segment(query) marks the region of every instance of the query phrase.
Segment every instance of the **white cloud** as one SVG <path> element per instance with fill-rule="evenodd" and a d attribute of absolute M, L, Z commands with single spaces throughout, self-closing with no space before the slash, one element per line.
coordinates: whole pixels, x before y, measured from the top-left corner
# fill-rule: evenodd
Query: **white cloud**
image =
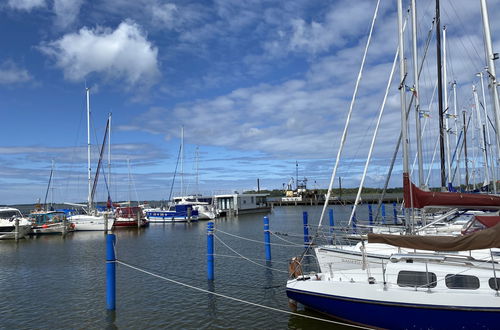
<path fill-rule="evenodd" d="M 23 68 L 19 68 L 14 62 L 10 61 L 6 61 L 0 65 L 0 84 L 9 84 L 24 83 L 32 80 L 32 77 L 27 70 Z"/>
<path fill-rule="evenodd" d="M 40 46 L 41 51 L 55 60 L 55 65 L 63 70 L 66 79 L 74 81 L 80 81 L 92 74 L 101 74 L 105 80 L 124 80 L 128 87 L 138 86 L 143 87 L 148 87 L 155 83 L 160 74 L 158 66 L 158 49 L 147 39 L 145 34 L 137 24 L 131 21 L 124 21 L 114 30 L 107 28 L 99 27 L 92 29 L 85 27 L 74 33 L 64 35 L 61 39 Z"/>
<path fill-rule="evenodd" d="M 53 10 L 56 15 L 56 25 L 61 28 L 65 28 L 73 24 L 77 18 L 81 7 L 83 3 L 83 0 L 54 0 Z"/>
<path fill-rule="evenodd" d="M 154 4 L 151 9 L 152 11 L 152 17 L 153 23 L 171 28 L 175 25 L 178 12 L 178 9 L 176 5 L 171 3 L 167 3 L 163 4 Z"/>
<path fill-rule="evenodd" d="M 45 7 L 46 5 L 46 1 L 44 0 L 8 0 L 8 6 L 14 9 L 30 11 L 35 8 L 41 7 Z"/>

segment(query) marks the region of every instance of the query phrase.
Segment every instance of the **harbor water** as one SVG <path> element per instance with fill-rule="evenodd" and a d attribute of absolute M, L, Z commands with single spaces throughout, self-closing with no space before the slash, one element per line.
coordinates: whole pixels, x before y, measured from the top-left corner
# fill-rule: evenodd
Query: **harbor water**
<path fill-rule="evenodd" d="M 1 266 L 0 271 L 0 313 L 3 317 L 0 328 L 10 329 L 45 328 L 137 329 L 148 328 L 221 329 L 338 329 L 347 328 L 238 302 L 173 283 L 169 279 L 257 304 L 290 311 L 284 287 L 288 276 L 287 263 L 290 258 L 303 252 L 303 234 L 302 211 L 309 213 L 310 233 L 314 233 L 321 211 L 321 206 L 302 206 L 298 207 L 275 207 L 269 215 L 271 231 L 282 235 L 271 235 L 271 242 L 288 246 L 272 245 L 272 261 L 266 263 L 265 256 L 263 225 L 264 214 L 253 214 L 215 220 L 215 281 L 207 281 L 206 253 L 207 249 L 207 222 L 167 224 L 152 224 L 145 229 L 115 230 L 117 259 L 164 278 L 156 277 L 117 263 L 116 292 L 116 312 L 106 311 L 105 236 L 103 232 L 71 232 L 64 238 L 58 235 L 34 237 L 18 241 L 0 241 Z M 351 206 L 333 206 L 336 223 L 348 216 Z M 305 310 L 299 305 L 298 313 L 324 318 L 319 314 Z M 358 218 L 367 218 L 366 206 L 360 206 Z M 323 222 L 328 226 L 328 214 Z"/>

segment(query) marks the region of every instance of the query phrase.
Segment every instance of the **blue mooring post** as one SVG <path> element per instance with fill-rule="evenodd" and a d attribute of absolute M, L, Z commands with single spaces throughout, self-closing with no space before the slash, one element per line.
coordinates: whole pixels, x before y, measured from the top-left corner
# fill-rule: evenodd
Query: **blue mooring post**
<path fill-rule="evenodd" d="M 116 259 L 115 254 L 114 247 L 116 240 L 116 236 L 113 234 L 107 234 L 106 237 L 106 292 L 107 310 L 115 310 L 116 308 Z"/>
<path fill-rule="evenodd" d="M 356 232 L 357 226 L 356 222 L 357 222 L 356 216 L 356 212 L 354 212 L 352 218 L 352 226 L 353 232 Z M 354 208 L 354 207 L 355 206 L 351 207 Z"/>
<path fill-rule="evenodd" d="M 397 224 L 397 207 L 396 202 L 393 202 L 393 212 L 394 220 L 394 224 Z"/>
<path fill-rule="evenodd" d="M 369 225 L 373 225 L 373 217 L 372 204 L 368 204 L 368 208 L 369 220 Z"/>
<path fill-rule="evenodd" d="M 265 249 L 266 261 L 271 261 L 271 251 L 270 238 L 269 223 L 269 219 L 266 215 L 264 218 L 264 231 Z"/>
<path fill-rule="evenodd" d="M 214 280 L 214 239 L 213 235 L 214 229 L 214 222 L 208 222 L 207 229 L 207 279 L 210 280 Z"/>
<path fill-rule="evenodd" d="M 334 222 L 333 209 L 329 209 L 329 214 L 330 232 L 331 235 L 330 244 L 334 245 L 333 244 L 334 226 Z"/>
<path fill-rule="evenodd" d="M 385 205 L 383 202 L 381 206 L 382 218 L 383 224 L 385 224 L 386 220 L 386 214 Z"/>
<path fill-rule="evenodd" d="M 303 213 L 303 214 L 304 238 L 304 244 L 306 248 L 309 244 L 309 238 L 308 221 L 308 214 L 305 210 Z"/>

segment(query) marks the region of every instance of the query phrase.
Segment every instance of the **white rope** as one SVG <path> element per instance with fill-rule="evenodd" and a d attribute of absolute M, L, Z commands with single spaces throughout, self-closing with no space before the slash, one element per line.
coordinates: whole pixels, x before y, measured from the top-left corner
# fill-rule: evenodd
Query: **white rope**
<path fill-rule="evenodd" d="M 384 96 L 379 112 L 379 114 L 374 132 L 366 161 L 363 173 L 354 204 L 351 213 L 348 224 L 350 226 L 356 211 L 357 206 L 361 198 L 361 193 L 363 188 L 374 147 L 381 121 L 385 108 L 387 98 L 391 85 L 393 79 L 398 57 L 399 51 L 397 48 L 393 62 L 389 78 L 387 84 Z"/>
<path fill-rule="evenodd" d="M 339 147 L 334 167 L 330 181 L 328 190 L 324 205 L 321 214 L 318 225 L 321 226 L 322 221 L 329 202 L 333 185 L 340 159 L 344 146 L 347 134 L 354 105 L 362 75 L 366 58 L 372 35 L 378 11 L 380 2 L 380 0 L 378 0 L 376 6 L 369 33 L 363 56 L 361 65 L 356 82 L 355 87 L 349 109 L 346 121 L 342 135 L 341 140 L 340 147 Z"/>
<path fill-rule="evenodd" d="M 233 249 L 225 243 L 217 236 L 214 234 L 213 236 L 222 244 L 231 251 L 239 256 L 244 259 L 252 263 L 261 267 L 266 268 L 271 270 L 288 274 L 288 271 L 285 271 L 277 269 L 263 265 L 260 264 L 242 255 Z"/>
<path fill-rule="evenodd" d="M 117 263 L 152 276 L 158 278 L 186 287 L 205 293 L 211 294 L 220 297 L 235 301 L 246 304 L 278 312 L 296 316 L 335 324 L 348 326 L 361 329 L 372 329 L 352 324 L 349 324 L 331 320 L 324 319 L 316 317 L 289 311 L 279 309 L 251 302 L 225 295 L 200 288 L 187 284 L 150 272 L 128 264 L 122 261 L 116 260 L 116 264 Z"/>
<path fill-rule="evenodd" d="M 270 231 L 271 235 L 272 233 L 274 238 L 275 237 L 285 242 L 292 244 L 293 245 L 288 245 L 290 246 L 299 247 L 303 247 L 304 244 L 301 244 L 295 243 L 291 241 L 285 239 L 281 237 Z"/>
<path fill-rule="evenodd" d="M 262 244 L 266 244 L 266 242 L 247 238 L 233 234 L 217 229 L 217 233 L 218 232 L 234 237 L 244 240 L 258 243 Z M 289 247 L 293 247 L 298 245 L 288 245 L 276 243 L 268 243 L 271 245 Z"/>
<path fill-rule="evenodd" d="M 213 253 L 214 258 L 215 256 L 220 257 L 236 258 L 240 258 L 242 257 L 232 255 L 214 254 Z M 278 261 L 274 260 L 271 262 L 276 263 L 288 264 L 290 262 L 286 261 Z M 263 261 L 267 261 L 264 259 L 258 259 L 256 258 L 252 260 Z"/>

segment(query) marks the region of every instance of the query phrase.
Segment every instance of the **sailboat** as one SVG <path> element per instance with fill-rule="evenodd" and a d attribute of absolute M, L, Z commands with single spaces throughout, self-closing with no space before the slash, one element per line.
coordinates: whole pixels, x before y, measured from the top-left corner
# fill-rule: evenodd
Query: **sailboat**
<path fill-rule="evenodd" d="M 100 168 L 100 162 L 102 158 L 102 154 L 109 128 L 111 117 L 108 118 L 105 133 L 105 137 L 101 151 L 101 155 L 93 186 L 92 183 L 91 162 L 90 125 L 90 89 L 86 87 L 87 128 L 87 146 L 88 168 L 88 190 L 86 210 L 86 214 L 76 214 L 69 217 L 69 219 L 74 225 L 74 229 L 77 231 L 102 231 L 111 230 L 114 224 L 114 218 L 112 214 L 113 213 L 99 214 L 93 206 L 93 196 L 97 182 L 98 175 Z M 83 206 L 85 205 L 73 204 L 69 204 L 76 206 Z"/>
<path fill-rule="evenodd" d="M 318 273 L 305 273 L 300 259 L 292 259 L 290 266 L 291 279 L 287 282 L 286 292 L 289 298 L 307 307 L 343 320 L 368 327 L 385 328 L 421 328 L 456 329 L 497 328 L 500 317 L 500 278 L 497 273 L 500 242 L 500 223 L 495 215 L 483 218 L 479 215 L 478 220 L 489 228 L 457 237 L 447 236 L 370 234 L 357 245 L 359 254 L 339 253 L 339 263 L 324 265 Z M 409 178 L 406 112 L 404 88 L 400 88 L 402 120 L 401 127 L 403 138 L 403 182 L 405 197 L 405 208 L 423 208 L 427 206 L 454 207 L 469 209 L 499 209 L 499 196 L 465 194 L 446 192 L 427 192 L 415 187 Z M 400 81 L 404 81 L 405 75 L 403 32 L 403 13 L 402 0 L 397 0 L 398 14 Z M 491 37 L 486 33 L 487 11 L 485 0 L 480 0 L 486 41 Z M 416 25 L 415 0 L 412 0 L 412 19 L 414 30 Z M 436 19 L 439 32 L 439 1 L 436 1 Z M 410 226 L 409 210 L 404 221 Z M 373 248 L 377 243 L 380 250 L 377 254 Z M 494 72 L 494 68 L 489 67 L 490 72 Z M 371 246 L 372 250 L 368 251 L 367 246 Z"/>

